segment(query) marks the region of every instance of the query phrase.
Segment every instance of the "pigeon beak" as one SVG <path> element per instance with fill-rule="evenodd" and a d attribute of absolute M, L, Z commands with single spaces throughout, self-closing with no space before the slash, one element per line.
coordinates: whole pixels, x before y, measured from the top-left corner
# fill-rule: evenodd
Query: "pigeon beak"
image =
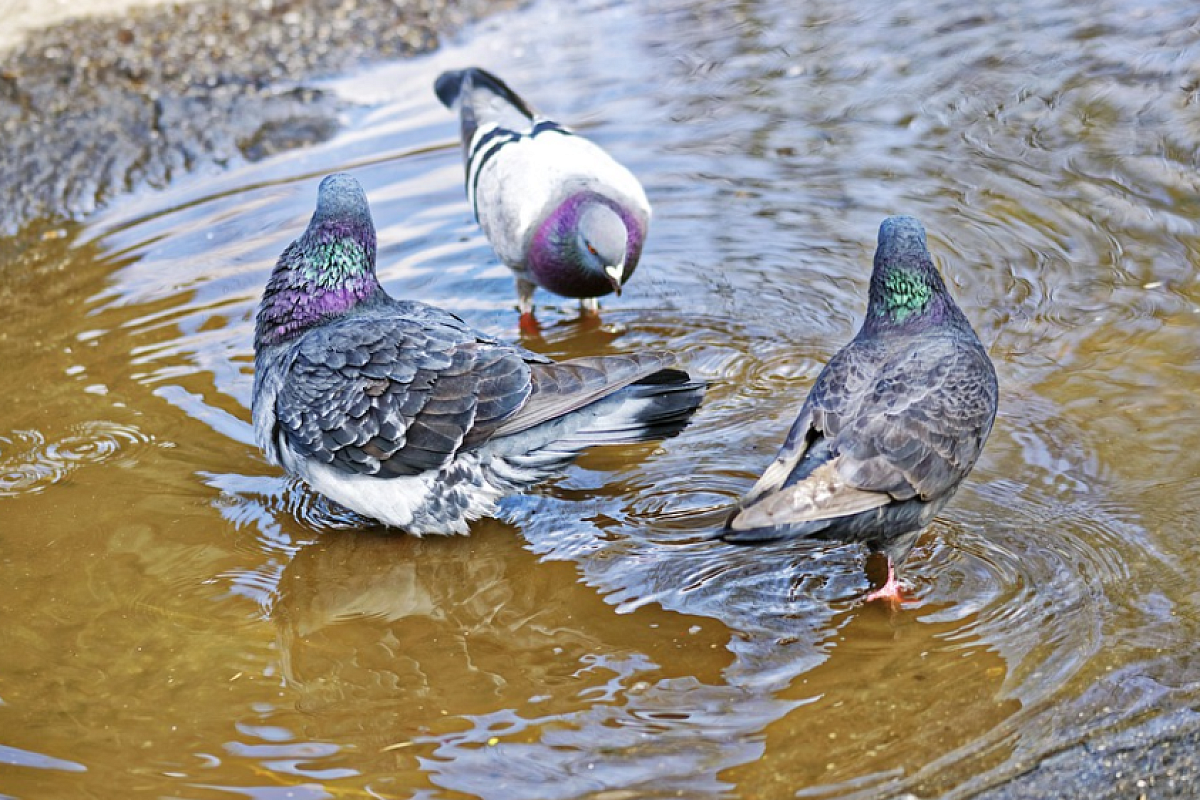
<path fill-rule="evenodd" d="M 618 297 L 621 295 L 622 287 L 622 281 L 624 274 L 624 262 L 622 261 L 616 265 L 604 267 L 604 271 L 608 278 L 612 286 L 614 291 Z"/>

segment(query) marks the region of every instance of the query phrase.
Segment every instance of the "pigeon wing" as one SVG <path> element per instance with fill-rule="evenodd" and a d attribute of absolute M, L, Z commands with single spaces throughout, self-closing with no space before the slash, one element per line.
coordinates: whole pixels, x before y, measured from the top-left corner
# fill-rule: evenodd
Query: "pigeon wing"
<path fill-rule="evenodd" d="M 383 319 L 350 318 L 313 331 L 300 345 L 276 401 L 278 431 L 294 451 L 351 473 L 388 477 L 414 475 L 443 466 L 451 460 L 476 428 L 492 429 L 523 405 L 532 391 L 529 366 L 519 349 L 478 340 L 451 326 L 429 325 L 395 317 Z"/>
<path fill-rule="evenodd" d="M 820 374 L 778 454 L 730 516 L 724 538 L 731 541 L 757 541 L 813 533 L 826 526 L 825 521 L 883 506 L 892 501 L 890 495 L 855 486 L 840 475 L 841 458 L 831 446 L 853 405 L 853 399 L 867 383 L 869 372 L 865 367 L 871 360 L 870 347 L 852 343 L 834 356 Z"/>
<path fill-rule="evenodd" d="M 862 393 L 869 380 L 873 355 L 871 346 L 853 342 L 834 355 L 817 378 L 775 459 L 774 459 L 739 505 L 748 506 L 764 496 L 784 488 L 813 443 L 821 439 L 836 437 L 842 426 L 842 422 L 852 410 L 855 397 Z"/>
<path fill-rule="evenodd" d="M 886 360 L 869 389 L 861 393 L 835 439 L 834 446 L 842 455 L 838 471 L 848 484 L 867 491 L 885 492 L 899 501 L 918 497 L 926 502 L 956 488 L 975 463 L 992 426 L 997 407 L 998 391 L 994 368 L 978 341 L 957 335 L 920 339 L 920 344 Z"/>

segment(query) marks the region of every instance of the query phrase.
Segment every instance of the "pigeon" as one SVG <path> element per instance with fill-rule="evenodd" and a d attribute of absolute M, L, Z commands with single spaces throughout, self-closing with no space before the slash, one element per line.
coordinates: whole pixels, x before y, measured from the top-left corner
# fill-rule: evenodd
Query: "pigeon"
<path fill-rule="evenodd" d="M 887 578 L 884 586 L 865 597 L 900 603 L 901 593 L 895 570 L 913 547 L 920 532 L 948 502 L 977 461 L 993 425 L 999 400 L 995 369 L 970 323 L 952 299 L 928 251 L 924 227 L 911 216 L 893 216 L 880 225 L 865 320 L 853 340 L 833 356 L 818 377 L 776 458 L 730 516 L 720 537 L 729 542 L 750 543 L 805 537 L 861 543 L 887 557 Z"/>
<path fill-rule="evenodd" d="M 532 301 L 536 285 L 563 296 L 580 299 L 583 314 L 594 315 L 598 310 L 597 298 L 620 290 L 638 265 L 652 211 L 643 189 L 632 173 L 595 144 L 537 113 L 499 78 L 478 67 L 442 73 L 435 81 L 435 94 L 448 109 L 459 108 L 468 200 L 475 216 L 500 259 L 515 273 L 522 330 L 537 331 Z"/>
<path fill-rule="evenodd" d="M 494 513 L 499 498 L 527 488 L 561 470 L 581 450 L 592 445 L 633 443 L 670 436 L 682 429 L 700 403 L 706 386 L 676 367 L 671 353 L 651 352 L 579 358 L 558 362 L 476 331 L 455 315 L 431 305 L 389 297 L 376 278 L 376 234 L 365 193 L 353 176 L 334 173 L 320 183 L 316 209 L 304 233 L 284 250 L 273 269 L 257 312 L 252 410 L 256 440 L 271 462 L 306 482 L 312 489 L 359 514 L 416 535 L 466 533 L 471 520 Z"/>

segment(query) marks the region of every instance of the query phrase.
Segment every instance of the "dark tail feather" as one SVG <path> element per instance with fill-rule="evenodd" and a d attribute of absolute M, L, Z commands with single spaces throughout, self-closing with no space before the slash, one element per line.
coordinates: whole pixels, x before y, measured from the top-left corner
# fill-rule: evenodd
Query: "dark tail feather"
<path fill-rule="evenodd" d="M 597 445 L 630 444 L 667 438 L 678 434 L 688 423 L 703 399 L 707 384 L 699 381 L 692 381 L 686 372 L 676 369 L 664 369 L 628 386 L 620 392 L 603 401 L 609 408 L 600 416 L 565 440 L 555 445 L 570 448 L 579 448 Z"/>
<path fill-rule="evenodd" d="M 746 507 L 739 503 L 729 515 L 725 529 L 717 536 L 725 541 L 733 543 L 760 543 L 812 536 L 829 527 L 834 520 L 818 520 L 782 525 L 744 529 L 733 528 L 733 522 Z M 807 478 L 816 469 L 834 456 L 831 440 L 819 435 L 809 445 L 807 451 L 782 484 L 770 490 L 769 494 L 784 490 Z M 748 505 L 763 499 L 763 495 L 755 498 Z"/>
<path fill-rule="evenodd" d="M 458 101 L 466 71 L 445 71 L 436 78 L 434 86 L 435 93 L 442 104 L 447 108 L 452 110 Z"/>
<path fill-rule="evenodd" d="M 767 527 L 741 530 L 727 527 L 716 537 L 728 542 L 742 544 L 752 544 L 778 541 L 811 536 L 829 527 L 831 523 L 828 519 L 790 525 Z M 737 508 L 727 523 L 727 526 L 741 509 Z"/>
<path fill-rule="evenodd" d="M 531 121 L 535 114 L 522 98 L 518 95 L 499 78 L 486 70 L 476 67 L 471 67 L 463 70 L 443 72 L 435 81 L 435 92 L 444 106 L 452 110 L 463 95 L 475 88 L 485 89 L 502 99 Z"/>

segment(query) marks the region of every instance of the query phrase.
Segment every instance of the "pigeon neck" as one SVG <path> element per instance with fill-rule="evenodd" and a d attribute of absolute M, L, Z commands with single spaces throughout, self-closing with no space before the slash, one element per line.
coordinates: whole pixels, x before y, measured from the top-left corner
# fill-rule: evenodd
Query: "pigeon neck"
<path fill-rule="evenodd" d="M 276 345 L 291 340 L 304 331 L 347 312 L 363 302 L 372 299 L 383 291 L 375 274 L 376 243 L 374 230 L 342 222 L 328 222 L 315 229 L 311 228 L 284 251 L 276 265 L 267 286 L 256 324 L 256 345 Z"/>
<path fill-rule="evenodd" d="M 954 318 L 956 309 L 952 303 L 948 303 L 945 285 L 933 264 L 924 262 L 911 265 L 877 265 L 871 280 L 867 323 L 870 328 L 901 327 L 917 324 L 934 324 Z"/>
<path fill-rule="evenodd" d="M 569 195 L 549 213 L 535 231 L 530 241 L 526 265 L 537 283 L 555 293 L 570 297 L 595 297 L 610 293 L 612 288 L 608 278 L 602 270 L 588 268 L 580 243 L 580 224 L 587 211 L 597 206 L 607 207 L 624 223 L 627 232 L 625 262 L 627 273 L 636 265 L 641 253 L 644 231 L 635 217 L 615 201 L 597 192 L 584 190 Z"/>

